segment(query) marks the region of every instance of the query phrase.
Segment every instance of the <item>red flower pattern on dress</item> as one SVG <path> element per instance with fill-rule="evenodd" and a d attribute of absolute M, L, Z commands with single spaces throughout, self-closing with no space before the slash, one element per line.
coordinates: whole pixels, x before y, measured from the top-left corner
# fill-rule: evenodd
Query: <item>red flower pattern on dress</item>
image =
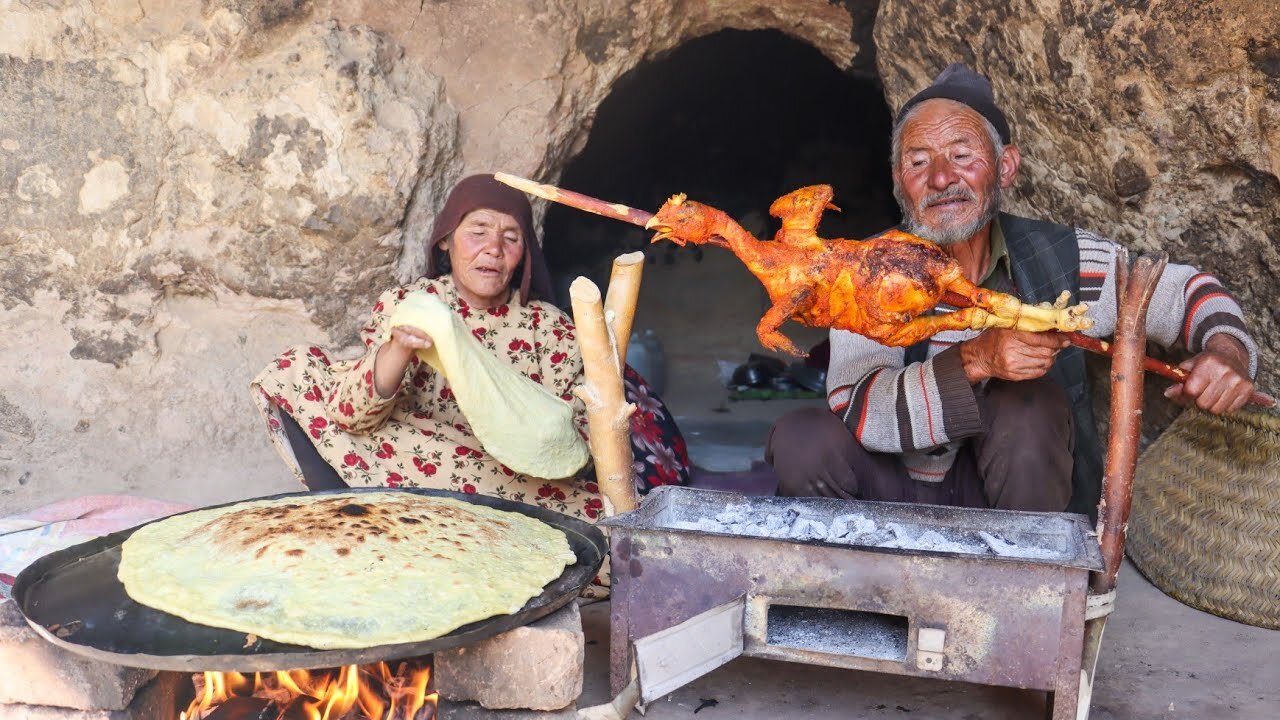
<path fill-rule="evenodd" d="M 389 472 L 386 481 L 387 486 L 393 488 L 400 488 L 404 483 L 404 477 L 396 472 Z"/>
<path fill-rule="evenodd" d="M 285 369 L 289 368 L 292 364 L 291 360 L 287 359 L 279 359 L 275 361 L 277 369 Z"/>
<path fill-rule="evenodd" d="M 344 465 L 350 467 L 357 467 L 362 470 L 368 470 L 369 466 L 365 460 L 357 454 L 353 452 L 345 454 L 343 461 Z"/>
<path fill-rule="evenodd" d="M 464 483 L 462 487 L 462 491 L 467 494 L 474 494 L 478 491 L 475 485 L 470 483 Z"/>
<path fill-rule="evenodd" d="M 323 430 L 327 427 L 329 423 L 325 418 L 317 416 L 311 419 L 308 429 L 311 436 L 316 439 L 320 438 Z"/>
<path fill-rule="evenodd" d="M 436 474 L 437 470 L 437 466 L 432 463 L 424 461 L 422 458 L 416 456 L 411 459 L 415 467 L 419 472 L 428 477 Z"/>
<path fill-rule="evenodd" d="M 388 442 L 382 442 L 378 451 L 374 454 L 381 459 L 390 459 L 395 457 L 395 450 L 392 444 Z"/>

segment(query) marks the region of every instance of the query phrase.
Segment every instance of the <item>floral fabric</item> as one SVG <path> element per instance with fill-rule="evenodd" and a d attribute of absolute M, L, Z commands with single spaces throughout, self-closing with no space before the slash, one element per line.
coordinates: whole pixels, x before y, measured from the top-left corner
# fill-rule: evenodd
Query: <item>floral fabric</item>
<path fill-rule="evenodd" d="M 318 452 L 350 486 L 429 487 L 490 495 L 538 505 L 593 522 L 604 508 L 595 483 L 573 478 L 549 479 L 530 477 L 511 471 L 485 451 L 473 434 L 444 377 L 414 357 L 396 393 L 384 400 L 373 388 L 373 365 L 394 308 L 409 293 L 420 289 L 436 294 L 459 314 L 476 339 L 494 355 L 507 360 L 512 367 L 573 404 L 576 426 L 586 436 L 585 409 L 570 391 L 582 381 L 582 365 L 571 320 L 554 306 L 537 300 L 521 306 L 515 293 L 507 303 L 488 310 L 469 307 L 457 294 L 449 277 L 419 280 L 383 294 L 374 307 L 371 320 L 360 332 L 367 352 L 360 358 L 335 362 L 324 349 L 313 346 L 292 347 L 271 363 L 252 383 L 254 398 L 264 413 L 275 444 L 301 482 L 301 474 L 275 412 L 288 412 L 309 435 Z"/>
<path fill-rule="evenodd" d="M 642 495 L 660 485 L 687 485 L 690 480 L 690 462 L 685 441 L 668 410 L 646 381 L 628 365 L 624 373 L 624 390 L 627 401 L 636 405 L 637 409 L 631 420 L 633 457 L 633 465 L 637 490 Z"/>

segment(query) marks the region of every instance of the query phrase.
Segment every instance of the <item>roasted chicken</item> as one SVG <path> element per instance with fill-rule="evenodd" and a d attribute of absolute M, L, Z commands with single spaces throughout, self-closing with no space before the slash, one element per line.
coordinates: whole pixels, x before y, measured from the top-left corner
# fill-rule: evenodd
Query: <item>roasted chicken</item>
<path fill-rule="evenodd" d="M 789 318 L 808 326 L 850 330 L 891 346 L 908 346 L 944 330 L 1010 328 L 1033 331 L 1077 331 L 1092 327 L 1083 304 L 1065 308 L 1065 297 L 1052 306 L 1026 304 L 1012 296 L 980 288 L 965 277 L 958 263 L 936 244 L 894 229 L 864 241 L 819 239 L 816 230 L 824 211 L 835 208 L 831 186 L 818 185 L 795 190 L 772 203 L 770 214 L 781 219 L 783 225 L 771 243 L 758 240 L 722 211 L 675 194 L 645 226 L 657 232 L 654 242 L 667 239 L 679 244 L 726 244 L 766 288 L 774 305 L 757 324 L 757 335 L 763 347 L 801 357 L 807 355 L 778 330 Z M 966 299 L 971 306 L 944 314 L 923 315 L 941 302 L 948 291 Z"/>

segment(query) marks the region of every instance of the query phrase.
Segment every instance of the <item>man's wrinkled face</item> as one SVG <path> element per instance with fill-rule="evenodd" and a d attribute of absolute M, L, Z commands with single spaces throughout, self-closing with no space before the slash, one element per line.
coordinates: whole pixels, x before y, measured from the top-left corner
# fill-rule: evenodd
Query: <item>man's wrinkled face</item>
<path fill-rule="evenodd" d="M 911 111 L 901 129 L 898 156 L 894 158 L 894 193 L 902 211 L 906 230 L 943 246 L 967 241 L 999 213 L 1001 187 L 1009 187 L 1017 170 L 1017 159 L 997 156 L 984 119 L 975 111 L 960 103 L 943 99 L 924 101 Z"/>

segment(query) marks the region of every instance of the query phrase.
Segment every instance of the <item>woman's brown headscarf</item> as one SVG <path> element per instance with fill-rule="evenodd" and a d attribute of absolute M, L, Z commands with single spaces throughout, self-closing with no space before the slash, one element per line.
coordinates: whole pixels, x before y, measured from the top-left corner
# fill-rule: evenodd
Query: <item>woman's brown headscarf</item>
<path fill-rule="evenodd" d="M 524 256 L 517 270 L 521 304 L 527 304 L 531 299 L 555 302 L 549 272 L 533 226 L 531 205 L 524 193 L 497 181 L 492 174 L 480 174 L 467 177 L 455 184 L 437 218 L 430 236 L 425 277 L 434 278 L 450 272 L 447 253 L 438 247 L 440 242 L 451 235 L 468 213 L 483 208 L 511 215 L 520 226 L 523 238 Z"/>

